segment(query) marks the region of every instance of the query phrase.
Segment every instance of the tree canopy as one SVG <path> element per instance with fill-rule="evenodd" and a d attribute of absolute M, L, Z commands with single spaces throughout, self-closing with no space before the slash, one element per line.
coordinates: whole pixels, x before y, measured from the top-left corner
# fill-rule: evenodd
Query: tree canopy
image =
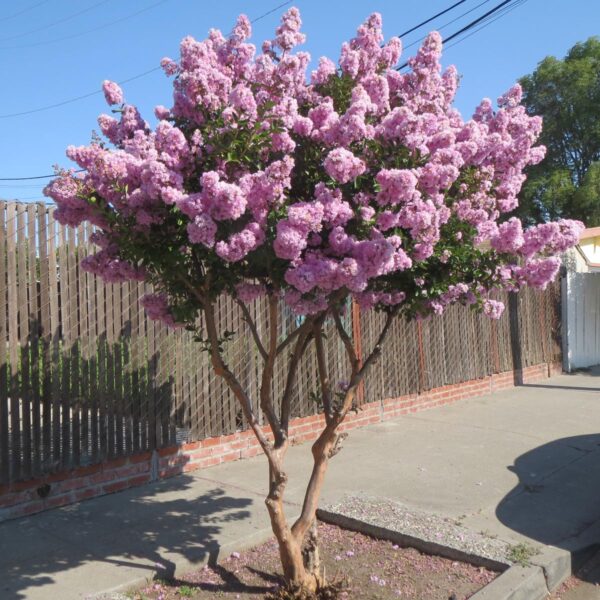
<path fill-rule="evenodd" d="M 543 128 L 539 141 L 547 147 L 546 158 L 537 165 L 529 167 L 527 180 L 521 193 L 520 214 L 529 221 L 553 220 L 560 217 L 577 218 L 592 226 L 600 225 L 600 41 L 597 36 L 576 44 L 562 60 L 550 56 L 541 61 L 535 71 L 520 80 L 524 92 L 523 102 L 529 114 L 543 116 Z"/>
<path fill-rule="evenodd" d="M 60 222 L 75 226 L 86 220 L 97 226 L 93 240 L 101 249 L 83 260 L 83 267 L 110 282 L 146 279 L 156 290 L 142 300 L 149 317 L 192 329 L 211 356 L 215 372 L 226 380 L 268 459 L 270 476 L 267 506 L 280 548 L 284 576 L 290 585 L 314 588 L 322 582 L 314 561 L 305 561 L 301 549 L 312 526 L 328 459 L 337 452 L 341 424 L 353 404 L 356 389 L 375 360 L 382 357 L 382 344 L 395 317 L 428 318 L 459 301 L 498 319 L 504 307 L 494 293 L 526 286 L 543 287 L 556 275 L 561 261 L 556 255 L 577 243 L 582 223 L 565 219 L 524 229 L 514 213 L 526 166 L 540 162 L 545 148 L 535 145 L 542 121 L 521 107 L 521 87 L 516 85 L 500 98 L 497 109 L 485 99 L 466 122 L 452 104 L 458 84 L 456 68 L 441 69 L 442 39 L 436 31 L 429 35 L 404 74 L 395 69 L 402 49 L 398 37 L 383 43 L 381 17 L 374 13 L 358 30 L 356 37 L 343 45 L 338 63 L 324 57 L 308 79 L 309 54 L 294 49 L 304 42 L 298 9 L 288 10 L 274 38 L 263 43 L 260 54 L 247 40 L 251 35 L 248 18 L 241 16 L 228 39 L 213 29 L 206 40 L 183 39 L 179 61 L 163 59 L 163 68 L 173 80 L 174 106 L 154 109 L 158 124 L 152 129 L 133 105 L 124 103 L 122 89 L 108 80 L 104 85 L 106 101 L 121 118 L 103 115 L 98 120 L 106 141 L 97 136 L 89 146 L 70 147 L 66 153 L 84 172 L 63 171 L 45 190 L 58 206 L 55 215 Z M 291 391 L 307 346 L 315 343 L 324 428 L 313 446 L 314 465 L 300 516 L 292 526 L 284 516 L 283 496 L 287 477 L 282 464 L 287 449 Z M 261 386 L 254 399 L 227 363 L 224 347 L 232 332 L 221 331 L 214 307 L 220 294 L 231 294 L 243 311 L 262 362 Z M 340 317 L 350 297 L 365 310 L 377 309 L 386 315 L 373 349 L 360 356 Z M 323 341 L 325 320 L 332 321 L 346 350 L 348 381 L 333 383 Z M 269 308 L 268 333 L 259 332 L 248 305 L 259 296 L 265 297 Z M 302 316 L 298 327 L 281 338 L 278 321 L 282 304 Z M 273 398 L 273 372 L 282 362 L 288 379 L 281 397 Z M 262 426 L 256 413 L 258 403 L 270 429 Z"/>

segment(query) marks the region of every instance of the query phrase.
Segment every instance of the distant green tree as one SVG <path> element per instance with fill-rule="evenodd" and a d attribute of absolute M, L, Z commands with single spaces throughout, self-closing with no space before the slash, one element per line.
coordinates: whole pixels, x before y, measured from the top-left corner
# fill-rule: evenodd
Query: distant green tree
<path fill-rule="evenodd" d="M 600 37 L 591 37 L 587 41 L 578 43 L 570 49 L 565 58 L 561 60 L 550 56 L 541 61 L 534 72 L 520 80 L 524 93 L 523 102 L 529 114 L 543 116 L 544 125 L 540 140 L 547 148 L 546 158 L 539 164 L 528 169 L 528 179 L 521 192 L 520 201 L 521 218 L 533 222 L 551 220 L 561 217 L 577 218 L 592 226 L 600 225 Z"/>

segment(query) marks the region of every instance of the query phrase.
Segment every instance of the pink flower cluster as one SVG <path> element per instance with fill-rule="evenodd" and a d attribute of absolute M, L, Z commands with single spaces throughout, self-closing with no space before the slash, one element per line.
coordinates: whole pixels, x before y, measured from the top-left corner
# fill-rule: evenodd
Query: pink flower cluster
<path fill-rule="evenodd" d="M 542 121 L 525 113 L 518 84 L 498 99 L 497 108 L 485 99 L 466 122 L 452 105 L 459 78 L 455 67 L 441 71 L 441 36 L 433 31 L 410 62 L 409 73 L 394 70 L 402 51 L 399 38 L 384 42 L 380 15 L 372 14 L 342 50 L 338 63 L 322 57 L 308 80 L 306 70 L 311 56 L 295 48 L 305 41 L 298 9 L 287 10 L 273 39 L 265 42 L 260 53 L 250 42 L 250 21 L 242 15 L 228 38 L 215 29 L 202 42 L 187 36 L 181 43 L 179 61 L 165 58 L 160 62 L 167 76 L 173 77 L 173 106 L 154 109 L 159 122 L 152 130 L 133 105 L 125 104 L 120 86 L 107 80 L 102 86 L 108 105 L 121 105 L 120 119 L 101 114 L 98 125 L 110 143 L 68 148 L 67 155 L 86 173 L 61 172 L 45 191 L 57 203 L 56 219 L 75 227 L 86 219 L 98 227 L 101 251 L 85 260 L 84 267 L 112 282 L 149 276 L 165 282 L 162 291 L 143 300 L 148 314 L 173 326 L 172 309 L 182 294 L 175 276 L 209 277 L 218 292 L 227 291 L 245 302 L 276 288 L 295 311 L 306 315 L 326 309 L 332 293 L 352 294 L 363 307 L 387 308 L 401 303 L 412 316 L 438 313 L 454 301 L 477 305 L 492 318 L 499 318 L 503 307 L 489 296 L 496 289 L 518 289 L 522 284 L 543 287 L 557 274 L 559 260 L 554 256 L 577 243 L 582 225 L 568 219 L 525 229 L 516 217 L 506 217 L 516 208 L 525 168 L 542 160 L 545 149 L 535 145 Z"/>

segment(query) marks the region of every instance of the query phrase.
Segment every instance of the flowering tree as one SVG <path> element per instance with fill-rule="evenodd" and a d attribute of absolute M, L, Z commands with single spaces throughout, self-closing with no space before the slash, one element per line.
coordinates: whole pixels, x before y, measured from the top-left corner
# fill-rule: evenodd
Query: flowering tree
<path fill-rule="evenodd" d="M 529 117 L 519 103 L 522 93 L 517 85 L 499 99 L 497 110 L 485 99 L 466 123 L 451 105 L 459 82 L 455 67 L 440 70 L 441 37 L 430 33 L 405 75 L 395 70 L 402 47 L 397 37 L 383 44 L 380 15 L 374 14 L 359 28 L 356 37 L 343 45 L 338 65 L 324 57 L 307 80 L 308 53 L 293 50 L 304 41 L 297 9 L 287 11 L 274 39 L 263 44 L 261 54 L 249 43 L 250 23 L 242 15 L 228 38 L 213 29 L 205 41 L 184 38 L 179 62 L 164 58 L 161 66 L 173 79 L 173 108 L 156 107 L 157 124 L 152 130 L 113 82 L 104 82 L 106 100 L 121 117 L 100 116 L 99 125 L 109 144 L 96 137 L 89 146 L 68 148 L 67 153 L 85 172 L 61 171 L 45 190 L 57 203 L 56 219 L 74 227 L 87 220 L 97 227 L 92 239 L 101 249 L 83 260 L 83 267 L 112 283 L 129 279 L 152 282 L 155 292 L 141 300 L 150 318 L 194 330 L 211 357 L 215 372 L 226 380 L 269 461 L 269 488 L 266 504 L 279 546 L 285 579 L 291 588 L 316 590 L 323 582 L 315 552 L 313 523 L 328 460 L 338 449 L 339 427 L 352 407 L 358 384 L 379 355 L 393 319 L 400 315 L 411 320 L 441 313 L 449 305 L 459 301 L 498 319 L 504 306 L 493 297 L 496 290 L 516 291 L 525 284 L 543 288 L 556 275 L 560 261 L 555 255 L 576 243 L 582 226 L 573 220 L 547 223 L 524 231 L 519 220 L 508 215 L 515 209 L 525 167 L 543 159 L 544 147 L 533 147 L 541 128 L 541 119 Z M 312 343 L 316 350 L 325 427 L 312 447 L 314 464 L 300 517 L 292 524 L 286 520 L 283 503 L 291 394 L 302 357 Z M 259 403 L 269 428 L 262 428 L 253 409 L 253 401 L 223 357 L 224 334 L 215 318 L 215 302 L 221 294 L 230 294 L 241 307 L 263 361 Z M 339 315 L 350 296 L 363 308 L 383 311 L 386 320 L 373 349 L 360 361 Z M 325 318 L 333 319 L 347 354 L 350 376 L 342 394 L 334 393 L 322 336 Z M 268 300 L 270 326 L 262 340 L 247 305 L 261 295 Z M 284 340 L 277 337 L 280 302 L 305 318 Z M 271 383 L 277 361 L 286 363 L 287 383 L 281 398 L 272 398 Z"/>

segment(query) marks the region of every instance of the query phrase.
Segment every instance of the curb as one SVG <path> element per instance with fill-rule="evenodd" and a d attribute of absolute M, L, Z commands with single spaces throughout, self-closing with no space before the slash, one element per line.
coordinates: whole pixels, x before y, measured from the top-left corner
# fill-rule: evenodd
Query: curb
<path fill-rule="evenodd" d="M 402 547 L 411 547 L 425 553 L 438 555 L 450 559 L 468 563 L 496 571 L 506 571 L 509 565 L 495 560 L 470 553 L 434 542 L 429 541 L 393 530 L 378 526 L 350 517 L 323 509 L 317 509 L 317 518 L 325 522 L 374 537 L 390 541 Z"/>
<path fill-rule="evenodd" d="M 498 577 L 472 596 L 470 600 L 543 600 L 549 592 L 547 587 L 543 569 L 538 566 L 523 567 L 518 565 L 513 565 Z"/>
<path fill-rule="evenodd" d="M 542 600 L 552 591 L 559 587 L 573 572 L 573 565 L 581 564 L 597 549 L 597 545 L 590 544 L 585 548 L 572 552 L 552 546 L 544 546 L 538 554 L 531 559 L 529 566 L 524 566 L 497 561 L 434 542 L 429 541 L 369 523 L 338 513 L 318 508 L 317 515 L 320 520 L 348 529 L 375 537 L 388 540 L 405 547 L 409 546 L 423 552 L 483 567 L 500 572 L 499 576 L 472 596 L 472 600 Z"/>

